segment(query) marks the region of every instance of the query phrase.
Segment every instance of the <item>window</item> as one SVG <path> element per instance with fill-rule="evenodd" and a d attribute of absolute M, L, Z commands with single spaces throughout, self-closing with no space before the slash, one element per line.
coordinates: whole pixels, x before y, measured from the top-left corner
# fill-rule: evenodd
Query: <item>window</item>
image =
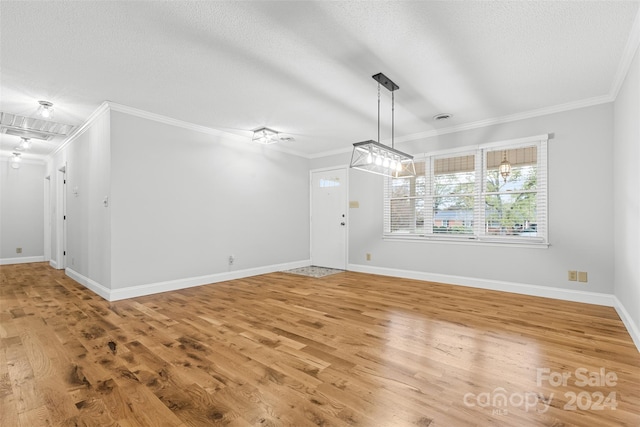
<path fill-rule="evenodd" d="M 454 240 L 458 239 L 510 243 L 547 243 L 547 196 L 546 163 L 547 135 L 519 140 L 488 144 L 445 152 L 431 153 L 415 157 L 416 177 L 390 178 L 385 179 L 384 237 Z M 510 173 L 503 177 L 500 173 L 500 165 L 505 159 L 510 163 Z"/>
<path fill-rule="evenodd" d="M 473 235 L 475 192 L 476 181 L 475 154 L 451 156 L 440 156 L 433 159 L 433 192 L 432 233 L 442 235 Z"/>

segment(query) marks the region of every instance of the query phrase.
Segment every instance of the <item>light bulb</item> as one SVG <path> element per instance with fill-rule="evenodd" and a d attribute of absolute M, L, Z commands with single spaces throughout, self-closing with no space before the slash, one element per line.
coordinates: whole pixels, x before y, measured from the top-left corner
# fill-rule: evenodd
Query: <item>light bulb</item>
<path fill-rule="evenodd" d="M 368 164 L 371 164 L 373 161 L 373 157 L 371 153 L 369 153 L 366 160 Z"/>
<path fill-rule="evenodd" d="M 396 161 L 392 159 L 390 162 L 390 168 L 393 170 L 397 169 L 396 168 Z"/>
<path fill-rule="evenodd" d="M 383 163 L 383 167 L 388 168 L 390 163 L 389 158 L 387 157 L 385 157 Z"/>
<path fill-rule="evenodd" d="M 20 153 L 13 153 L 13 155 L 10 160 L 11 167 L 14 169 L 19 169 L 20 167 L 21 160 Z"/>
<path fill-rule="evenodd" d="M 25 138 L 23 137 L 18 147 L 16 148 L 19 150 L 29 150 L 31 146 L 31 142 L 29 138 Z"/>
<path fill-rule="evenodd" d="M 382 160 L 380 156 L 376 156 L 375 163 L 378 166 L 382 165 Z"/>
<path fill-rule="evenodd" d="M 41 116 L 41 117 L 45 119 L 49 119 L 53 117 L 53 113 L 54 111 L 52 102 L 40 100 L 42 101 L 38 101 L 38 102 L 40 106 L 39 106 L 37 114 Z"/>

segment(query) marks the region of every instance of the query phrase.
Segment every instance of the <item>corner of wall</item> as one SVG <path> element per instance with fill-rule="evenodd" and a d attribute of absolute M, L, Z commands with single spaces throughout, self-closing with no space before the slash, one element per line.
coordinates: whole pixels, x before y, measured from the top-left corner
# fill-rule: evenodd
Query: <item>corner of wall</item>
<path fill-rule="evenodd" d="M 640 352 L 640 328 L 636 325 L 624 306 L 618 298 L 614 296 L 615 303 L 614 307 L 625 326 L 639 352 Z"/>

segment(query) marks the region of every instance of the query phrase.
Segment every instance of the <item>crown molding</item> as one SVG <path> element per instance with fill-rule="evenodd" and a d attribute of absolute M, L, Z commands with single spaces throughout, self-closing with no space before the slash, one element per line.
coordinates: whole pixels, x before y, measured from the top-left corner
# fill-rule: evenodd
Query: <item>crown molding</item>
<path fill-rule="evenodd" d="M 154 113 L 117 103 L 107 101 L 108 105 L 111 110 L 158 122 L 185 129 L 234 140 L 240 142 L 253 144 L 250 137 L 205 126 L 199 125 L 189 122 Z M 302 153 L 274 144 L 268 149 L 305 158 L 309 158 Z"/>
<path fill-rule="evenodd" d="M 610 95 L 605 95 L 572 102 L 571 102 L 510 115 L 466 123 L 449 127 L 416 133 L 395 138 L 395 143 L 413 142 L 419 140 L 446 134 L 470 130 L 527 119 L 593 106 L 612 102 L 616 99 Z M 308 157 L 312 159 L 319 158 L 351 152 L 352 148 L 350 145 L 349 148 L 333 150 L 311 155 Z M 389 145 L 392 140 L 386 139 L 381 142 Z"/>
<path fill-rule="evenodd" d="M 101 115 L 109 111 L 109 105 L 108 101 L 105 101 L 94 111 L 84 123 L 73 131 L 62 143 L 46 156 L 46 159 L 52 159 L 52 158 L 85 132 Z"/>
<path fill-rule="evenodd" d="M 115 111 L 134 116 L 181 128 L 211 135 L 226 138 L 245 143 L 251 143 L 250 137 L 243 136 L 237 134 L 192 123 L 128 106 L 110 101 L 104 101 L 89 117 L 83 124 L 79 127 L 61 144 L 53 151 L 46 156 L 45 159 L 50 159 L 80 136 L 103 114 L 110 111 Z M 310 157 L 300 152 L 283 147 L 275 145 L 269 148 L 279 152 L 306 158 Z"/>
<path fill-rule="evenodd" d="M 640 7 L 638 10 L 626 45 L 615 76 L 612 85 L 610 92 L 610 96 L 614 101 L 617 97 L 618 93 L 624 82 L 631 66 L 632 60 L 640 45 Z"/>
<path fill-rule="evenodd" d="M 246 141 L 247 138 L 233 133 L 220 130 L 165 116 L 117 103 L 107 101 L 108 106 L 112 111 L 121 112 L 130 115 L 158 122 L 185 129 L 216 136 L 231 138 L 240 141 Z"/>
<path fill-rule="evenodd" d="M 625 56 L 619 68 L 617 80 L 610 94 L 556 105 L 509 115 L 481 120 L 443 128 L 416 133 L 395 138 L 396 143 L 410 142 L 446 134 L 476 129 L 568 111 L 612 102 L 614 101 L 627 73 L 634 55 L 640 43 L 640 11 L 635 21 L 633 33 L 635 36 L 630 37 L 625 50 Z M 105 101 L 87 120 L 84 124 L 75 130 L 63 143 L 45 157 L 51 158 L 87 130 L 96 119 L 105 112 L 111 110 L 159 122 L 178 127 L 217 136 L 230 138 L 240 142 L 251 143 L 250 138 L 232 133 L 176 119 L 109 101 Z M 325 151 L 314 154 L 309 154 L 273 144 L 268 149 L 308 159 L 315 159 L 352 152 L 352 147 Z M 392 141 L 386 139 L 380 142 L 388 144 Z"/>
<path fill-rule="evenodd" d="M 522 120 L 588 107 L 611 102 L 616 100 L 609 95 L 605 95 L 586 99 L 523 112 L 500 117 L 493 118 L 462 124 L 440 129 L 436 129 L 396 138 L 396 142 L 408 142 L 440 135 L 459 132 Z"/>

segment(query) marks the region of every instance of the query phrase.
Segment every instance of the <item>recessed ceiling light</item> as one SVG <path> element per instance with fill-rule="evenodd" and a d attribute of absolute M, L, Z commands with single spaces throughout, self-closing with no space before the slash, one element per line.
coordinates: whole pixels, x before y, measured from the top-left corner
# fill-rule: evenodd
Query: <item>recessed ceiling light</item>
<path fill-rule="evenodd" d="M 446 113 L 441 113 L 434 116 L 433 117 L 434 120 L 437 121 L 446 120 L 451 118 L 452 116 L 452 114 Z"/>

